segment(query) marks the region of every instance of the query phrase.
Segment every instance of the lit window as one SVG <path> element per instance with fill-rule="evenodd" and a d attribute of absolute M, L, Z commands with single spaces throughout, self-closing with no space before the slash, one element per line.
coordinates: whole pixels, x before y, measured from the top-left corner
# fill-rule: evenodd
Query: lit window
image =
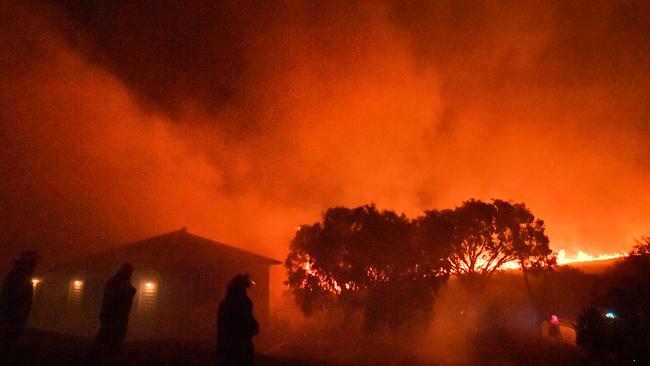
<path fill-rule="evenodd" d="M 140 290 L 138 305 L 138 312 L 143 313 L 147 313 L 155 311 L 157 306 L 158 284 L 152 281 L 145 281 L 141 283 Z"/>
<path fill-rule="evenodd" d="M 83 295 L 84 285 L 84 281 L 80 279 L 75 279 L 70 282 L 69 288 L 68 299 L 68 304 L 73 307 L 80 307 Z"/>

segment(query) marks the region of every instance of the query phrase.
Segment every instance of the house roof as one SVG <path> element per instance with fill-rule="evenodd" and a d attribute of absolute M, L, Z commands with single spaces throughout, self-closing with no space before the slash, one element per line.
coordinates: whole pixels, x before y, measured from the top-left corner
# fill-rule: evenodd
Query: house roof
<path fill-rule="evenodd" d="M 235 263 L 259 265 L 275 265 L 283 263 L 277 260 L 205 238 L 190 233 L 184 228 L 179 230 L 97 253 L 91 256 L 55 267 L 53 271 L 69 269 L 79 270 L 104 268 L 111 269 L 123 262 L 131 262 L 135 267 L 153 269 L 175 267 L 187 267 L 207 265 L 213 265 L 217 263 Z"/>

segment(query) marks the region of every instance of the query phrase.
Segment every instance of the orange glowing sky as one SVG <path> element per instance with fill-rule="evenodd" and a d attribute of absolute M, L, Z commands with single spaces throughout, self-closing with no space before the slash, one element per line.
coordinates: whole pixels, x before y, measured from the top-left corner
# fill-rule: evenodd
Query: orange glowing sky
<path fill-rule="evenodd" d="M 0 31 L 0 144 L 2 242 L 8 252 L 27 246 L 42 249 L 47 258 L 78 254 L 186 226 L 192 232 L 283 260 L 296 225 L 315 222 L 326 207 L 374 202 L 380 207 L 417 216 L 423 209 L 451 207 L 468 198 L 501 198 L 524 202 L 547 223 L 552 248 L 565 250 L 565 256 L 625 253 L 636 238 L 650 231 L 650 73 L 650 13 L 644 2 L 583 4 L 561 1 L 530 5 L 519 2 L 398 2 L 318 5 L 292 1 L 269 4 L 199 1 L 184 5 L 154 4 L 150 5 L 29 1 L 26 5 L 2 3 Z"/>

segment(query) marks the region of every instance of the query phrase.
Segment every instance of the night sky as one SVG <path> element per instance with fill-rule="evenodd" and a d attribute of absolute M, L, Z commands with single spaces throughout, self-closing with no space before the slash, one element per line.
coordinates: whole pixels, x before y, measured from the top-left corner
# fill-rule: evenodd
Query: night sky
<path fill-rule="evenodd" d="M 197 1 L 103 1 L 0 2 L 0 240 L 2 261 L 19 248 L 35 247 L 53 261 L 180 228 L 283 260 L 296 225 L 315 222 L 327 207 L 370 203 L 415 217 L 424 209 L 453 207 L 468 198 L 502 198 L 526 203 L 547 225 L 552 248 L 596 254 L 628 251 L 635 238 L 650 232 L 650 6 L 647 1 L 506 1 L 300 2 Z"/>

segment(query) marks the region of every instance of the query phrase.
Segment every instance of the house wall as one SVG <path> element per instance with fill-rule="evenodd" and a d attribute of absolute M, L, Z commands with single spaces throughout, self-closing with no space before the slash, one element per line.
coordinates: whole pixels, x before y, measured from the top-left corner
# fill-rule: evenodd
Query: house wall
<path fill-rule="evenodd" d="M 248 292 L 254 304 L 254 312 L 261 324 L 263 330 L 268 316 L 269 292 L 268 288 L 269 270 L 268 266 L 257 263 L 230 263 L 219 266 L 200 267 L 189 270 L 135 270 L 132 280 L 136 292 L 130 317 L 128 337 L 132 339 L 161 338 L 196 338 L 214 340 L 216 331 L 216 313 L 218 304 L 225 295 L 227 284 L 237 273 L 249 273 L 257 285 Z M 99 328 L 99 313 L 103 296 L 104 285 L 113 273 L 102 271 L 61 271 L 43 275 L 35 293 L 33 311 L 29 321 L 31 326 L 84 336 L 93 337 Z M 75 288 L 75 280 L 81 288 Z"/>

